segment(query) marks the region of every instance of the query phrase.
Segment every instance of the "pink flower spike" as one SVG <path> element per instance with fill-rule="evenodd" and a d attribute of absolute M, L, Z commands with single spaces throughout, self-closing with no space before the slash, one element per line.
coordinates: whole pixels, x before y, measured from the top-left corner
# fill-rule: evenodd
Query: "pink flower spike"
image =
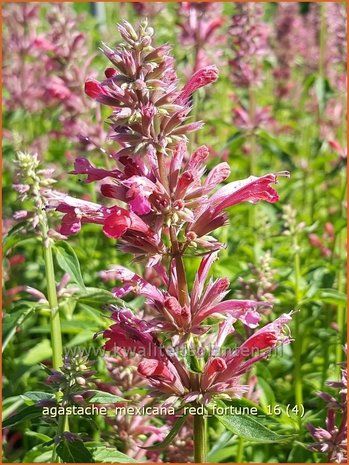
<path fill-rule="evenodd" d="M 185 104 L 193 93 L 200 88 L 209 84 L 216 81 L 218 77 L 218 70 L 216 66 L 212 65 L 213 66 L 208 66 L 199 70 L 195 73 L 193 75 L 184 87 L 181 93 L 176 102 L 176 103 L 181 104 Z"/>

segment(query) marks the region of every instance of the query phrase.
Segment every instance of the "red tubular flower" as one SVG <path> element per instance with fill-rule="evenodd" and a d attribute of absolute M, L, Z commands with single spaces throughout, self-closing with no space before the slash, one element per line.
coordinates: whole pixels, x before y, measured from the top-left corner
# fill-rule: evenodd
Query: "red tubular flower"
<path fill-rule="evenodd" d="M 181 104 L 186 103 L 194 92 L 200 88 L 210 84 L 216 81 L 218 77 L 218 70 L 216 66 L 212 65 L 213 66 L 208 66 L 197 71 L 192 76 L 184 87 L 176 102 L 177 104 Z"/>
<path fill-rule="evenodd" d="M 273 322 L 265 326 L 259 330 L 249 338 L 231 354 L 223 355 L 220 357 L 212 357 L 206 364 L 201 380 L 201 389 L 206 393 L 204 397 L 209 400 L 212 395 L 216 394 L 229 392 L 233 395 L 239 397 L 245 388 L 239 384 L 239 379 L 253 364 L 269 355 L 271 351 L 281 344 L 286 344 L 290 342 L 290 337 L 284 334 L 284 329 L 292 318 L 289 314 L 284 314 Z M 227 331 L 222 330 L 219 335 L 220 339 L 225 332 L 224 338 L 228 334 Z M 223 343 L 221 340 L 219 346 Z"/>
<path fill-rule="evenodd" d="M 104 179 L 107 177 L 113 177 L 111 178 L 121 179 L 124 177 L 122 172 L 117 169 L 112 170 L 108 170 L 97 168 L 95 168 L 86 158 L 80 157 L 75 160 L 74 165 L 74 170 L 69 173 L 77 175 L 81 174 L 88 175 L 84 182 L 88 183 Z"/>
<path fill-rule="evenodd" d="M 107 237 L 113 238 L 115 239 L 119 238 L 130 228 L 132 223 L 129 214 L 127 210 L 118 209 L 115 213 L 110 215 L 105 219 L 103 227 L 103 231 Z"/>
<path fill-rule="evenodd" d="M 134 316 L 131 311 L 124 309 L 119 309 L 114 306 L 110 307 L 114 311 L 111 317 L 116 323 L 114 324 L 108 329 L 104 331 L 103 336 L 108 340 L 104 346 L 105 350 L 110 351 L 114 351 L 118 348 L 128 349 L 149 359 L 155 359 L 167 363 L 168 359 L 166 353 L 159 343 L 151 333 L 151 327 L 146 322 L 135 317 Z"/>
<path fill-rule="evenodd" d="M 167 380 L 168 382 L 172 382 L 174 378 L 173 374 L 172 374 L 164 363 L 158 360 L 145 360 L 140 363 L 138 367 L 138 371 L 141 375 L 145 377 L 160 378 Z"/>
<path fill-rule="evenodd" d="M 232 182 L 221 188 L 213 195 L 210 197 L 207 208 L 199 207 L 196 214 L 196 218 L 190 228 L 190 230 L 195 232 L 199 236 L 203 235 L 210 231 L 209 227 L 214 227 L 217 220 L 219 225 L 224 223 L 225 217 L 221 215 L 225 209 L 237 204 L 248 201 L 254 203 L 261 200 L 264 200 L 270 203 L 275 203 L 279 198 L 277 191 L 269 185 L 277 182 L 277 176 L 289 176 L 288 172 L 274 174 L 268 174 L 261 177 L 256 177 L 252 176 L 244 180 Z"/>
<path fill-rule="evenodd" d="M 205 392 L 209 386 L 217 375 L 227 369 L 227 365 L 224 359 L 220 357 L 216 357 L 211 359 L 206 363 L 201 380 L 201 387 Z"/>

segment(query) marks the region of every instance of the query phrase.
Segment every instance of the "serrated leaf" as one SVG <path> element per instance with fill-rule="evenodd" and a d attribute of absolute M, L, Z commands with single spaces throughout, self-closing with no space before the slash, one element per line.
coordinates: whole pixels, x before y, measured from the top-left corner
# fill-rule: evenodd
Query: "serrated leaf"
<path fill-rule="evenodd" d="M 162 442 L 157 443 L 152 446 L 148 447 L 141 447 L 144 449 L 151 451 L 161 450 L 164 449 L 169 446 L 180 430 L 184 424 L 186 420 L 187 416 L 182 416 L 177 419 L 168 435 L 166 437 Z"/>
<path fill-rule="evenodd" d="M 116 395 L 110 394 L 111 393 L 95 390 L 91 391 L 94 393 L 93 397 L 89 399 L 89 402 L 100 403 L 108 403 L 106 404 L 121 402 L 130 402 L 130 401 Z"/>
<path fill-rule="evenodd" d="M 10 427 L 22 422 L 42 416 L 42 408 L 36 406 L 36 405 L 32 405 L 26 407 L 19 412 L 3 421 L 2 426 L 3 428 L 8 427 Z"/>
<path fill-rule="evenodd" d="M 76 284 L 78 284 L 81 289 L 86 290 L 81 273 L 80 265 L 76 254 L 73 248 L 68 243 L 64 241 L 59 241 L 54 247 L 55 254 L 57 262 L 60 268 L 67 273 Z"/>
<path fill-rule="evenodd" d="M 215 415 L 218 421 L 222 423 L 224 427 L 238 436 L 253 442 L 271 443 L 287 441 L 291 437 L 279 435 L 262 425 L 253 415 L 225 415 L 223 416 Z M 219 406 L 226 407 L 224 403 L 219 403 Z"/>
<path fill-rule="evenodd" d="M 56 452 L 63 461 L 67 463 L 94 463 L 95 461 L 90 451 L 86 448 L 84 444 L 80 439 L 72 440 L 62 439 L 59 443 L 56 448 Z"/>
<path fill-rule="evenodd" d="M 93 455 L 95 462 L 100 463 L 137 463 L 137 461 L 130 457 L 116 450 L 111 448 L 102 447 L 98 447 L 92 450 L 91 451 Z"/>

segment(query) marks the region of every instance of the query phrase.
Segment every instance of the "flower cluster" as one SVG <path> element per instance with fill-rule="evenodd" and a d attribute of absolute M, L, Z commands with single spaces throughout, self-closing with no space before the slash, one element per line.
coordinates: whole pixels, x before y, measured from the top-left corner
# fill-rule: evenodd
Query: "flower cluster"
<path fill-rule="evenodd" d="M 229 32 L 232 38 L 232 43 L 234 56 L 229 63 L 231 70 L 232 81 L 238 86 L 243 87 L 249 87 L 257 84 L 261 82 L 261 70 L 259 65 L 263 57 L 268 53 L 269 47 L 268 41 L 270 33 L 269 26 L 262 20 L 263 12 L 263 7 L 259 4 L 254 2 L 236 3 L 237 14 L 232 15 L 232 23 Z"/>
<path fill-rule="evenodd" d="M 230 69 L 230 77 L 233 84 L 237 87 L 243 89 L 246 93 L 245 98 L 236 95 L 234 96 L 233 121 L 235 126 L 252 133 L 259 127 L 269 125 L 272 121 L 269 107 L 257 107 L 254 96 L 255 89 L 261 85 L 262 81 L 262 76 L 263 60 L 270 50 L 269 42 L 270 30 L 269 25 L 263 21 L 263 9 L 261 4 L 251 2 L 234 4 L 237 11 L 232 17 L 229 32 L 231 38 L 232 50 L 232 57 L 228 62 Z M 248 106 L 243 102 L 248 98 Z"/>
<path fill-rule="evenodd" d="M 191 47 L 194 52 L 194 60 L 192 70 L 194 72 L 203 67 L 212 64 L 212 60 L 219 57 L 221 53 L 219 49 L 220 38 L 219 33 L 219 28 L 223 25 L 222 6 L 220 3 L 199 3 L 181 2 L 178 9 L 179 19 L 178 24 L 180 28 L 180 42 L 185 47 Z M 214 57 L 210 56 L 209 51 L 210 48 L 214 50 Z"/>
<path fill-rule="evenodd" d="M 273 186 L 279 177 L 289 173 L 269 174 L 228 183 L 219 187 L 231 174 L 228 163 L 220 163 L 204 176 L 209 151 L 204 145 L 190 154 L 187 149 L 187 133 L 202 127 L 200 122 L 186 123 L 190 113 L 190 97 L 195 90 L 217 79 L 217 68 L 210 66 L 196 71 L 183 88 L 179 88 L 174 69 L 174 63 L 167 46 L 152 47 L 153 30 L 144 22 L 136 29 L 125 22 L 118 28 L 125 43 L 113 50 L 104 44 L 102 49 L 113 65 L 105 71 L 105 81 L 88 80 L 85 87 L 87 94 L 101 103 L 112 107 L 110 122 L 112 129 L 111 137 L 122 146 L 113 155 L 116 162 L 114 169 L 96 168 L 85 158 L 77 158 L 73 174 L 86 174 L 86 182 L 106 180 L 101 186 L 101 194 L 110 200 L 105 206 L 74 198 L 54 191 L 47 192 L 48 202 L 63 214 L 61 233 L 66 235 L 78 232 L 83 222 L 100 224 L 105 235 L 117 240 L 121 249 L 132 254 L 139 260 L 144 260 L 148 279 L 122 266 L 113 266 L 102 275 L 122 282 L 112 291 L 117 300 L 130 294 L 145 297 L 148 315 L 136 315 L 130 310 L 117 304 L 109 306 L 113 323 L 103 334 L 107 341 L 104 348 L 114 354 L 127 354 L 139 358 L 137 371 L 153 389 L 153 395 L 166 398 L 166 405 L 190 402 L 208 404 L 216 395 L 239 397 L 249 388 L 240 384 L 240 378 L 254 363 L 267 357 L 274 348 L 290 342 L 288 327 L 291 316 L 286 314 L 256 331 L 241 344 L 231 349 L 227 341 L 238 325 L 244 325 L 251 330 L 257 328 L 260 322 L 259 308 L 267 305 L 265 301 L 225 299 L 230 290 L 228 278 L 209 279 L 211 268 L 222 246 L 211 233 L 228 222 L 227 209 L 243 202 L 278 202 L 279 196 Z M 214 351 L 206 356 L 192 356 L 190 362 L 178 353 L 184 348 L 203 349 L 206 337 L 213 341 Z M 185 264 L 186 256 L 202 255 L 192 287 L 188 285 Z M 212 333 L 214 317 L 219 318 L 218 333 Z M 155 275 L 157 285 L 152 284 Z"/>
<path fill-rule="evenodd" d="M 311 37 L 311 32 L 306 27 L 305 21 L 299 11 L 299 3 L 292 3 L 280 2 L 277 6 L 274 42 L 274 49 L 277 60 L 277 67 L 274 69 L 273 74 L 277 82 L 277 92 L 279 97 L 283 97 L 288 95 L 294 86 L 291 77 L 292 70 L 300 56 L 303 56 L 306 51 L 306 44 L 309 45 L 309 37 Z"/>
<path fill-rule="evenodd" d="M 169 53 L 170 49 L 166 45 L 156 48 L 152 46 L 153 29 L 144 22 L 136 32 L 130 24 L 124 22 L 118 29 L 125 42 L 115 51 L 103 43 L 103 52 L 114 66 L 105 70 L 106 79 L 102 83 L 90 78 L 86 83 L 85 88 L 87 95 L 101 103 L 113 107 L 113 111 L 109 118 L 112 130 L 110 136 L 114 140 L 119 143 L 122 148 L 112 156 L 122 162 L 129 155 L 143 157 L 143 164 L 135 168 L 135 174 L 141 174 L 145 169 L 151 172 L 156 169 L 156 154 L 173 152 L 179 141 L 186 138 L 186 134 L 197 130 L 202 126 L 202 122 L 187 122 L 190 111 L 190 97 L 198 89 L 215 81 L 218 75 L 217 69 L 213 66 L 198 70 L 182 89 L 178 89 L 178 83 L 174 67 L 174 60 Z M 143 167 L 145 154 L 147 164 Z"/>
<path fill-rule="evenodd" d="M 146 457 L 154 462 L 158 460 L 159 452 L 152 451 L 148 451 L 140 446 L 148 447 L 163 440 L 168 431 L 167 425 L 157 426 L 152 415 L 126 415 L 119 413 L 116 416 L 106 418 L 107 423 L 116 431 L 118 436 L 116 445 L 119 450 L 136 460 L 140 460 Z M 138 356 L 130 357 L 121 349 L 116 357 L 106 356 L 104 357 L 111 382 L 107 383 L 103 381 L 95 381 L 98 389 L 136 402 L 139 407 L 148 406 L 152 399 L 141 398 L 140 394 L 131 394 L 146 385 L 145 379 L 137 372 L 137 366 L 140 360 Z"/>
<path fill-rule="evenodd" d="M 342 463 L 347 463 L 347 362 L 341 364 L 341 377 L 339 381 L 331 381 L 326 384 L 330 387 L 339 390 L 336 397 L 324 392 L 319 393 L 320 398 L 324 400 L 327 404 L 326 427 L 316 427 L 309 423 L 307 427 L 311 435 L 316 442 L 311 445 L 311 449 L 326 454 L 329 462 Z"/>
<path fill-rule="evenodd" d="M 91 58 L 87 58 L 87 36 L 80 32 L 76 32 L 78 22 L 81 18 L 74 13 L 68 4 L 52 3 L 46 16 L 50 27 L 50 31 L 40 31 L 39 20 L 43 7 L 34 3 L 17 5 L 5 5 L 3 13 L 6 25 L 4 32 L 4 64 L 3 77 L 6 88 L 6 92 L 4 96 L 4 105 L 7 110 L 13 111 L 24 108 L 32 116 L 38 114 L 48 114 L 47 109 L 60 107 L 59 118 L 59 126 L 52 129 L 51 137 L 55 138 L 63 136 L 82 144 L 86 148 L 94 147 L 94 144 L 100 145 L 104 142 L 105 134 L 103 129 L 101 115 L 97 111 L 95 124 L 90 124 L 91 105 L 87 104 L 87 100 L 81 93 L 81 89 L 90 71 Z M 32 141 L 43 152 L 50 138 L 44 139 Z"/>

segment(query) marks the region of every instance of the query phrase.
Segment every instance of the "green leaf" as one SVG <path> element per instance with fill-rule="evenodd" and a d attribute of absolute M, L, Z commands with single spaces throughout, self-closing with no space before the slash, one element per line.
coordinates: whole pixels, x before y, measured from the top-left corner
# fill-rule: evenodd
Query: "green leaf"
<path fill-rule="evenodd" d="M 29 391 L 19 396 L 26 401 L 37 402 L 43 400 L 54 400 L 55 398 L 54 394 L 38 391 Z"/>
<path fill-rule="evenodd" d="M 8 233 L 5 237 L 3 241 L 3 256 L 5 257 L 8 252 L 12 249 L 29 241 L 37 240 L 37 236 L 27 233 L 24 228 L 29 224 L 25 221 L 15 225 Z"/>
<path fill-rule="evenodd" d="M 336 305 L 345 306 L 347 301 L 347 297 L 345 293 L 339 291 L 334 289 L 321 289 L 315 294 L 315 298 L 319 298 L 322 302 L 331 304 Z"/>
<path fill-rule="evenodd" d="M 84 293 L 78 297 L 78 304 L 85 304 L 96 305 L 100 306 L 102 304 L 111 303 L 115 303 L 115 298 L 110 291 L 103 289 L 96 288 L 92 287 L 86 287 Z"/>
<path fill-rule="evenodd" d="M 16 414 L 10 417 L 3 421 L 2 426 L 3 428 L 8 427 L 10 427 L 22 422 L 42 416 L 42 408 L 35 405 L 31 405 L 26 407 Z"/>
<path fill-rule="evenodd" d="M 90 451 L 85 447 L 84 443 L 80 439 L 72 440 L 62 439 L 55 449 L 60 458 L 66 463 L 94 463 L 95 461 Z"/>
<path fill-rule="evenodd" d="M 116 450 L 111 448 L 102 447 L 98 447 L 92 450 L 91 451 L 94 459 L 96 463 L 137 463 L 137 461 L 130 457 Z"/>
<path fill-rule="evenodd" d="M 86 290 L 81 273 L 80 265 L 76 254 L 73 248 L 68 243 L 64 241 L 60 241 L 54 247 L 55 254 L 58 264 L 62 270 L 69 274 L 71 278 L 81 289 Z"/>
<path fill-rule="evenodd" d="M 50 342 L 48 339 L 44 339 L 33 347 L 30 350 L 23 354 L 21 361 L 21 364 L 31 366 L 43 361 L 51 357 L 52 355 L 52 350 Z"/>
<path fill-rule="evenodd" d="M 107 404 L 119 402 L 130 402 L 130 400 L 127 400 L 121 397 L 111 394 L 110 393 L 96 390 L 91 391 L 94 393 L 93 397 L 89 399 L 90 404 L 91 403 L 107 403 Z"/>
<path fill-rule="evenodd" d="M 224 427 L 238 436 L 253 442 L 257 442 L 270 443 L 286 441 L 290 439 L 290 437 L 280 435 L 270 430 L 263 425 L 252 415 L 229 415 L 221 416 L 215 415 L 218 421 L 222 423 Z M 226 404 L 220 403 L 218 405 L 224 408 Z"/>
<path fill-rule="evenodd" d="M 9 314 L 5 314 L 3 322 L 3 337 L 2 351 L 3 353 L 8 344 L 16 333 L 17 327 L 21 325 L 30 315 L 34 311 L 40 306 L 33 302 L 33 305 L 25 310 L 21 309 Z"/>
<path fill-rule="evenodd" d="M 25 435 L 31 437 L 35 438 L 44 443 L 45 443 L 45 446 L 49 445 L 49 443 L 52 443 L 53 445 L 54 440 L 52 440 L 52 438 L 42 433 L 37 432 L 28 430 L 29 431 L 25 431 Z"/>
<path fill-rule="evenodd" d="M 282 161 L 283 161 L 293 168 L 295 167 L 293 160 L 293 156 L 281 143 L 279 138 L 273 136 L 266 131 L 259 129 L 257 132 L 257 136 L 262 146 L 263 146 L 272 153 L 280 157 Z"/>
<path fill-rule="evenodd" d="M 169 446 L 180 430 L 184 424 L 186 420 L 187 416 L 182 416 L 177 419 L 168 435 L 166 437 L 162 442 L 154 444 L 153 446 L 147 447 L 141 447 L 144 449 L 152 451 L 165 449 L 165 448 Z"/>
<path fill-rule="evenodd" d="M 330 96 L 333 95 L 333 92 L 330 85 L 329 80 L 321 76 L 317 76 L 314 85 L 319 107 L 320 112 L 323 112 L 325 110 L 326 104 Z"/>
<path fill-rule="evenodd" d="M 242 145 L 246 138 L 246 133 L 241 131 L 237 131 L 230 137 L 229 137 L 224 146 L 222 150 L 223 150 L 229 147 L 232 149 L 230 150 L 235 150 L 240 146 Z"/>

